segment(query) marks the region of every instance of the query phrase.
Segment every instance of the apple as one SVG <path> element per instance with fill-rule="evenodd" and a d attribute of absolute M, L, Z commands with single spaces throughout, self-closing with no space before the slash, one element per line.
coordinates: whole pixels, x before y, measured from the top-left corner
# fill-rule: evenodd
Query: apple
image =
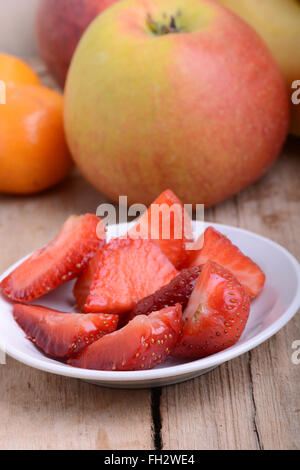
<path fill-rule="evenodd" d="M 186 203 L 205 203 L 207 207 L 224 200 L 252 183 L 264 174 L 279 154 L 289 128 L 289 100 L 285 84 L 279 69 L 271 54 L 255 31 L 230 11 L 211 0 L 124 0 L 107 9 L 92 23 L 82 38 L 72 60 L 66 84 L 64 117 L 67 139 L 74 158 L 81 171 L 92 184 L 111 199 L 117 200 L 120 195 L 128 195 L 128 202 L 142 202 L 148 205 L 163 189 L 170 188 Z"/>
<path fill-rule="evenodd" d="M 292 87 L 293 82 L 300 79 L 300 0 L 217 0 L 221 3 L 235 12 L 246 21 L 258 32 L 268 45 L 278 63 L 285 78 L 290 93 L 293 94 L 295 90 Z M 293 104 L 291 99 L 292 114 L 291 127 L 291 132 L 296 135 L 300 136 L 300 104 Z"/>
<path fill-rule="evenodd" d="M 39 0 L 40 2 L 37 13 L 36 24 L 39 53 L 47 65 L 49 70 L 61 86 L 63 86 L 72 56 L 79 40 L 86 28 L 95 17 L 105 9 L 118 0 Z"/>

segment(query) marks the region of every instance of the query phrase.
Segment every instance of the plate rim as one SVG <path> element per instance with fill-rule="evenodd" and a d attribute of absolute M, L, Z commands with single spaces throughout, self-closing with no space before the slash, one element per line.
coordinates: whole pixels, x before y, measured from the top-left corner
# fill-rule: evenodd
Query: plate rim
<path fill-rule="evenodd" d="M 278 249 L 288 258 L 294 268 L 297 282 L 296 293 L 290 305 L 281 316 L 271 325 L 262 332 L 240 345 L 237 343 L 229 348 L 207 357 L 181 364 L 141 371 L 102 371 L 76 368 L 60 363 L 48 363 L 43 359 L 33 358 L 13 346 L 5 343 L 5 353 L 13 358 L 26 365 L 40 370 L 58 375 L 80 379 L 100 382 L 104 384 L 125 382 L 124 384 L 128 383 L 165 380 L 199 372 L 206 369 L 215 367 L 239 356 L 255 348 L 267 340 L 274 335 L 290 321 L 296 314 L 300 306 L 300 265 L 296 258 L 285 248 L 281 245 L 268 238 L 245 229 L 233 226 L 211 222 L 204 222 L 204 227 L 211 226 L 221 231 L 225 228 L 237 232 L 241 232 L 267 243 Z M 0 276 L 0 281 L 10 273 L 14 268 L 25 260 L 30 254 L 30 253 L 13 264 Z M 119 225 L 119 230 L 122 223 L 109 226 L 110 230 Z M 193 229 L 198 222 L 193 221 Z M 8 303 L 4 296 L 2 296 L 3 300 Z"/>

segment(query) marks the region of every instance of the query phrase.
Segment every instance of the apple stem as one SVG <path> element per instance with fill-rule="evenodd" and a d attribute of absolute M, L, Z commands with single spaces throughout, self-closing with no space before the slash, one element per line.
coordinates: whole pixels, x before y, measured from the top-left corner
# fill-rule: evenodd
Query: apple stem
<path fill-rule="evenodd" d="M 147 19 L 148 25 L 150 29 L 154 34 L 159 35 L 163 35 L 173 33 L 177 33 L 181 32 L 177 25 L 176 22 L 175 16 L 171 15 L 170 20 L 168 24 L 161 23 L 157 21 L 154 20 L 150 14 L 148 14 Z"/>
<path fill-rule="evenodd" d="M 175 17 L 173 16 L 171 16 L 170 23 L 170 27 L 171 29 L 175 29 L 175 30 L 177 29 L 176 24 Z"/>

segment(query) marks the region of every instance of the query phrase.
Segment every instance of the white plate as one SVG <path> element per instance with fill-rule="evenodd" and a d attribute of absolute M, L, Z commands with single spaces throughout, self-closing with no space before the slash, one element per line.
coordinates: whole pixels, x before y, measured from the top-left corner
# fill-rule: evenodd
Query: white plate
<path fill-rule="evenodd" d="M 7 354 L 28 365 L 41 370 L 65 376 L 78 378 L 104 386 L 122 388 L 140 388 L 167 385 L 187 380 L 207 372 L 217 366 L 250 350 L 265 341 L 280 330 L 295 314 L 300 306 L 300 267 L 298 262 L 287 250 L 268 239 L 238 228 L 216 224 L 208 224 L 212 225 L 226 235 L 248 255 L 261 266 L 266 275 L 266 285 L 260 296 L 252 302 L 250 316 L 245 330 L 241 338 L 234 346 L 206 358 L 190 362 L 169 359 L 166 363 L 152 370 L 145 371 L 117 372 L 97 371 L 74 368 L 47 357 L 37 350 L 33 344 L 25 338 L 24 333 L 15 322 L 12 316 L 12 304 L 0 296 L 0 343 L 5 346 Z M 65 311 L 72 311 L 74 304 L 72 289 L 73 282 L 69 282 L 40 299 L 35 303 Z M 108 237 L 118 236 L 126 230 L 121 226 L 109 226 Z M 21 260 L 8 269 L 0 278 L 2 279 L 23 260 Z M 195 235 L 201 228 L 200 224 L 194 223 L 194 229 Z"/>

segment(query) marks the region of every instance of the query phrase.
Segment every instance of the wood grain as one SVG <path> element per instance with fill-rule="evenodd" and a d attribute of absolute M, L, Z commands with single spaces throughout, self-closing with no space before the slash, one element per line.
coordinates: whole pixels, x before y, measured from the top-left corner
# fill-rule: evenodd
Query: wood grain
<path fill-rule="evenodd" d="M 162 390 L 161 409 L 162 428 L 161 432 L 163 448 L 168 449 L 300 449 L 300 366 L 294 365 L 291 360 L 293 341 L 300 339 L 299 313 L 287 326 L 271 339 L 252 351 L 220 367 L 207 375 L 186 383 Z M 300 260 L 300 187 L 299 183 L 300 167 L 300 141 L 291 139 L 286 146 L 281 157 L 271 171 L 260 181 L 230 200 L 206 212 L 206 220 L 235 225 L 254 231 L 270 238 L 284 246 Z"/>
<path fill-rule="evenodd" d="M 151 391 L 122 391 L 105 389 L 76 380 L 45 373 L 29 368 L 9 358 L 6 365 L 0 366 L 0 449 L 142 449 L 151 448 L 153 442 L 151 410 Z M 95 213 L 97 205 L 106 200 L 87 184 L 75 170 L 66 182 L 38 196 L 32 197 L 18 197 L 0 196 L 0 243 L 1 249 L 0 268 L 1 272 L 18 259 L 29 252 L 42 246 L 53 238 L 68 215 L 89 212 Z"/>
<path fill-rule="evenodd" d="M 1 421 L 0 426 L 0 449 L 127 449 L 142 449 L 151 448 L 152 443 L 151 428 L 151 411 L 150 395 L 148 391 L 128 392 L 101 388 L 78 380 L 52 375 L 24 366 L 9 358 L 6 366 L 0 367 L 0 391 L 1 395 L 0 406 Z"/>
<path fill-rule="evenodd" d="M 293 341 L 300 339 L 300 319 L 298 314 L 291 322 L 272 339 L 251 352 L 250 361 L 254 400 L 256 408 L 256 424 L 262 447 L 266 449 L 278 448 L 283 449 L 293 449 L 300 448 L 300 418 L 299 411 L 300 405 L 300 366 L 294 365 L 291 360 Z M 283 245 L 295 255 L 300 260 L 300 187 L 299 183 L 300 167 L 300 140 L 291 140 L 286 147 L 281 158 L 265 179 L 250 188 L 238 197 L 238 208 L 240 224 L 264 235 Z"/>
<path fill-rule="evenodd" d="M 25 366 L 8 357 L 6 365 L 0 366 L 0 449 L 151 449 L 154 441 L 152 423 L 151 390 L 126 391 L 101 388 L 78 380 L 48 374 Z M 95 213 L 98 205 L 107 201 L 82 178 L 75 168 L 67 180 L 53 188 L 37 196 L 31 197 L 20 197 L 0 196 L 0 244 L 1 248 L 0 268 L 1 272 L 25 254 L 46 244 L 58 231 L 61 225 L 70 214 Z M 38 59 L 31 59 L 30 63 L 39 74 L 44 84 L 59 91 L 59 88 Z"/>
<path fill-rule="evenodd" d="M 152 392 L 148 390 L 126 391 L 105 389 L 73 379 L 48 374 L 25 366 L 8 357 L 7 365 L 0 366 L 0 449 L 151 449 L 155 447 L 166 449 L 300 449 L 300 366 L 291 364 L 292 341 L 300 339 L 299 314 L 281 332 L 253 351 L 225 364 L 206 375 L 185 383 Z M 244 227 L 271 238 L 287 247 L 296 257 L 300 258 L 300 184 L 300 140 L 290 140 L 281 157 L 271 171 L 260 181 L 237 196 L 206 212 L 206 220 Z M 98 193 L 74 170 L 66 181 L 36 197 L 18 197 L 0 196 L 0 272 L 16 260 L 51 240 L 69 213 L 95 212 L 97 205 L 107 200 Z M 31 62 L 46 85 L 58 89 L 41 62 L 35 58 Z"/>

